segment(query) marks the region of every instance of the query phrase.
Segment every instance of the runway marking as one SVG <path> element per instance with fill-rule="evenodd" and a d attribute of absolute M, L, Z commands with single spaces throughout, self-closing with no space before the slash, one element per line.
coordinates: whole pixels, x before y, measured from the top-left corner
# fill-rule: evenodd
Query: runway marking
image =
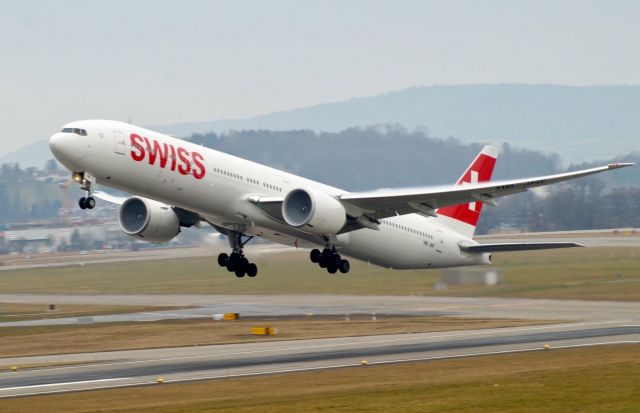
<path fill-rule="evenodd" d="M 253 372 L 232 374 L 221 374 L 181 379 L 173 379 L 165 381 L 167 383 L 174 383 L 225 378 L 233 378 L 283 373 L 310 371 L 361 366 L 361 361 L 326 366 L 304 367 Z M 369 361 L 367 365 L 378 365 L 402 363 L 418 361 L 424 361 L 456 358 L 473 357 L 487 355 L 496 355 L 514 353 L 538 351 L 548 351 L 543 348 L 537 347 L 531 348 L 493 351 L 489 352 L 466 353 L 440 356 L 433 356 L 404 359 L 375 361 Z M 555 346 L 554 349 L 565 349 L 605 345 L 626 344 L 640 344 L 640 341 L 630 340 L 624 340 L 620 341 L 616 341 Z"/>
<path fill-rule="evenodd" d="M 270 349 L 264 349 L 223 353 L 213 355 L 209 354 L 166 358 L 158 358 L 142 360 L 118 361 L 89 364 L 82 364 L 71 366 L 62 366 L 58 367 L 26 370 L 30 372 L 65 370 L 93 367 L 104 367 L 120 365 L 140 364 L 156 362 L 163 362 L 206 358 L 244 355 L 303 350 L 311 350 L 325 348 L 350 346 L 356 344 L 377 344 L 413 341 L 455 337 L 462 337 L 494 333 L 505 334 L 517 332 L 574 327 L 579 327 L 608 324 L 625 323 L 632 320 L 611 320 L 613 321 L 579 323 L 563 324 L 527 327 L 520 327 L 501 329 L 496 329 L 473 331 L 467 331 L 441 334 L 425 337 L 406 337 L 390 339 L 367 340 L 368 336 L 343 337 L 342 339 L 352 338 L 357 340 L 353 342 L 312 345 Z M 432 333 L 405 333 L 410 336 L 430 334 Z M 138 350 L 129 350 L 134 352 L 139 351 L 149 351 L 149 349 L 142 349 Z M 11 372 L 2 372 L 0 376 L 11 374 Z M 164 349 L 160 348 L 155 350 L 161 351 Z"/>
<path fill-rule="evenodd" d="M 106 382 L 123 380 L 131 378 L 116 378 L 100 379 L 83 381 L 67 382 L 40 384 L 24 386 L 10 387 L 4 388 L 0 388 L 0 391 L 20 390 L 23 389 L 45 387 L 51 387 L 73 385 L 91 383 Z"/>
<path fill-rule="evenodd" d="M 282 369 L 243 373 L 231 374 L 219 374 L 213 375 L 171 379 L 165 380 L 165 383 L 177 383 L 229 378 L 247 377 L 274 374 L 280 374 L 294 372 L 315 371 L 349 367 L 357 367 L 361 365 L 359 361 L 351 363 L 335 364 L 333 365 Z M 483 356 L 539 351 L 549 351 L 539 347 L 534 348 L 503 350 L 487 352 L 468 353 L 439 356 L 433 356 L 394 360 L 370 361 L 368 365 L 379 365 L 446 359 Z M 103 389 L 129 387 L 145 385 L 151 385 L 152 381 L 146 379 L 134 382 L 115 385 L 104 385 L 70 390 L 66 389 L 54 390 L 8 395 L 0 395 L 0 398 L 20 397 L 78 391 L 98 390 Z M 108 379 L 26 386 L 0 389 L 0 391 L 13 390 L 41 387 L 104 382 L 132 379 L 134 378 L 114 378 Z M 562 349 L 622 344 L 640 344 L 640 341 L 634 340 L 622 340 L 616 341 L 555 346 L 554 349 Z"/>
<path fill-rule="evenodd" d="M 400 363 L 416 361 L 436 360 L 440 359 L 457 358 L 470 357 L 486 355 L 494 355 L 514 353 L 538 351 L 549 351 L 544 348 L 538 347 L 532 348 L 518 349 L 506 350 L 502 350 L 487 352 L 469 353 L 456 355 L 434 356 L 405 359 L 378 361 L 369 361 L 368 365 L 385 364 Z M 567 345 L 558 345 L 551 348 L 555 349 L 563 349 L 576 348 L 605 345 L 626 344 L 638 344 L 640 341 L 636 340 L 622 340 L 620 341 L 601 342 L 595 343 L 590 343 Z"/>

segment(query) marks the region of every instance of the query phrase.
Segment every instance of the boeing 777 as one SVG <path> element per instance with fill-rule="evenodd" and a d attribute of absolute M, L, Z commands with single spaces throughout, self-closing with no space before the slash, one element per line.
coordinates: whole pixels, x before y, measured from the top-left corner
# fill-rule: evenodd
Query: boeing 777
<path fill-rule="evenodd" d="M 51 137 L 49 143 L 52 153 L 67 168 L 86 193 L 78 202 L 81 209 L 93 209 L 97 198 L 120 204 L 118 216 L 120 227 L 127 234 L 149 242 L 166 242 L 178 235 L 181 229 L 206 222 L 228 237 L 231 252 L 218 255 L 218 264 L 238 276 L 255 277 L 259 269 L 245 257 L 243 247 L 254 237 L 262 237 L 281 244 L 312 248 L 309 259 L 332 274 L 349 272 L 350 264 L 344 257 L 352 257 L 388 268 L 401 269 L 420 269 L 489 264 L 493 252 L 573 247 L 580 244 L 564 242 L 479 244 L 472 239 L 484 204 L 496 205 L 496 198 L 523 192 L 533 188 L 633 165 L 629 163 L 621 163 L 561 174 L 499 182 L 490 182 L 498 154 L 494 147 L 485 146 L 462 175 L 455 185 L 365 192 L 350 192 L 130 124 L 104 120 L 88 120 L 69 123 Z M 125 200 L 93 189 L 95 183 L 134 194 Z"/>

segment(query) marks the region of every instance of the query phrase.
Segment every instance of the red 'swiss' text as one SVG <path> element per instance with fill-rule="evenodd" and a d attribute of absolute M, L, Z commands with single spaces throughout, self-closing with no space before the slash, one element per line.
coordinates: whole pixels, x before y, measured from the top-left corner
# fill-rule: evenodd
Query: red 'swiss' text
<path fill-rule="evenodd" d="M 190 152 L 181 147 L 174 147 L 173 145 L 165 143 L 160 143 L 154 139 L 149 140 L 147 137 L 142 137 L 136 134 L 130 134 L 130 140 L 132 149 L 130 153 L 132 160 L 140 162 L 147 158 L 150 165 L 158 164 L 161 168 L 167 168 L 173 171 L 177 171 L 183 175 L 191 174 L 197 179 L 202 179 L 205 175 L 206 171 L 203 163 L 204 157 L 199 153 L 194 151 Z"/>

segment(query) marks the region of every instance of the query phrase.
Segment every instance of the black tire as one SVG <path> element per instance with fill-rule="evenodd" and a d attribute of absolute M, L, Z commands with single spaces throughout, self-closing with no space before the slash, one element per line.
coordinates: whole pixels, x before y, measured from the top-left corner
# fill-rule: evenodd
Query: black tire
<path fill-rule="evenodd" d="M 95 207 L 96 203 L 95 199 L 92 197 L 87 197 L 85 203 L 87 209 L 92 209 Z"/>
<path fill-rule="evenodd" d="M 236 277 L 241 278 L 245 276 L 246 272 L 244 267 L 239 267 L 241 268 L 238 268 L 234 271 L 236 276 Z"/>
<path fill-rule="evenodd" d="M 339 271 L 344 274 L 348 273 L 350 269 L 350 264 L 348 260 L 343 260 L 345 259 L 341 260 L 340 264 L 338 267 Z"/>
<path fill-rule="evenodd" d="M 218 262 L 219 266 L 224 267 L 226 267 L 229 261 L 229 257 L 228 254 L 224 253 L 222 253 L 218 255 Z"/>
<path fill-rule="evenodd" d="M 336 265 L 332 263 L 331 264 L 327 266 L 327 270 L 329 274 L 334 274 L 336 273 L 338 269 Z"/>
<path fill-rule="evenodd" d="M 326 268 L 327 266 L 327 261 L 323 258 L 325 257 L 321 257 L 319 261 L 318 260 L 318 265 L 322 268 Z"/>
<path fill-rule="evenodd" d="M 233 266 L 231 262 L 229 262 L 226 266 L 226 267 L 229 272 L 233 272 L 235 271 L 235 267 Z"/>
<path fill-rule="evenodd" d="M 229 257 L 229 264 L 234 268 L 238 268 L 240 265 L 240 261 L 242 257 L 237 253 L 231 253 Z"/>
<path fill-rule="evenodd" d="M 85 197 L 81 197 L 78 202 L 79 207 L 84 210 L 85 209 L 87 208 L 87 204 L 86 203 L 87 199 Z"/>
<path fill-rule="evenodd" d="M 339 268 L 341 264 L 342 260 L 340 255 L 336 253 L 332 258 L 336 268 Z"/>
<path fill-rule="evenodd" d="M 254 277 L 257 275 L 258 271 L 257 265 L 253 263 L 249 263 L 247 267 L 247 275 L 250 277 Z"/>
<path fill-rule="evenodd" d="M 239 268 L 242 268 L 246 271 L 249 265 L 249 261 L 244 257 L 241 257 L 239 261 Z"/>
<path fill-rule="evenodd" d="M 318 249 L 312 249 L 310 253 L 310 258 L 313 263 L 317 263 L 319 262 L 321 257 L 322 257 L 322 252 Z"/>
<path fill-rule="evenodd" d="M 334 254 L 330 249 L 324 249 L 322 252 L 322 258 L 328 263 Z"/>

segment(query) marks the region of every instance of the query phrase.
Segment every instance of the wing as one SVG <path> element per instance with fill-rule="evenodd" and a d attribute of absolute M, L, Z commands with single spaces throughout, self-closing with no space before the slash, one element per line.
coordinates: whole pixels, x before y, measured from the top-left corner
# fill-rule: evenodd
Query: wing
<path fill-rule="evenodd" d="M 101 191 L 95 191 L 94 193 L 93 191 L 93 196 L 102 200 L 118 205 L 122 205 L 127 199 L 126 197 L 121 197 L 109 194 L 105 192 Z"/>
<path fill-rule="evenodd" d="M 488 182 L 419 189 L 364 192 L 342 194 L 339 198 L 351 216 L 364 215 L 372 219 L 380 219 L 392 216 L 420 212 L 428 215 L 437 216 L 437 209 L 448 206 L 477 202 L 477 201 L 496 206 L 495 198 L 527 191 L 529 189 L 570 180 L 598 173 L 634 165 L 633 163 L 614 163 L 606 166 L 559 174 L 498 182 Z"/>

